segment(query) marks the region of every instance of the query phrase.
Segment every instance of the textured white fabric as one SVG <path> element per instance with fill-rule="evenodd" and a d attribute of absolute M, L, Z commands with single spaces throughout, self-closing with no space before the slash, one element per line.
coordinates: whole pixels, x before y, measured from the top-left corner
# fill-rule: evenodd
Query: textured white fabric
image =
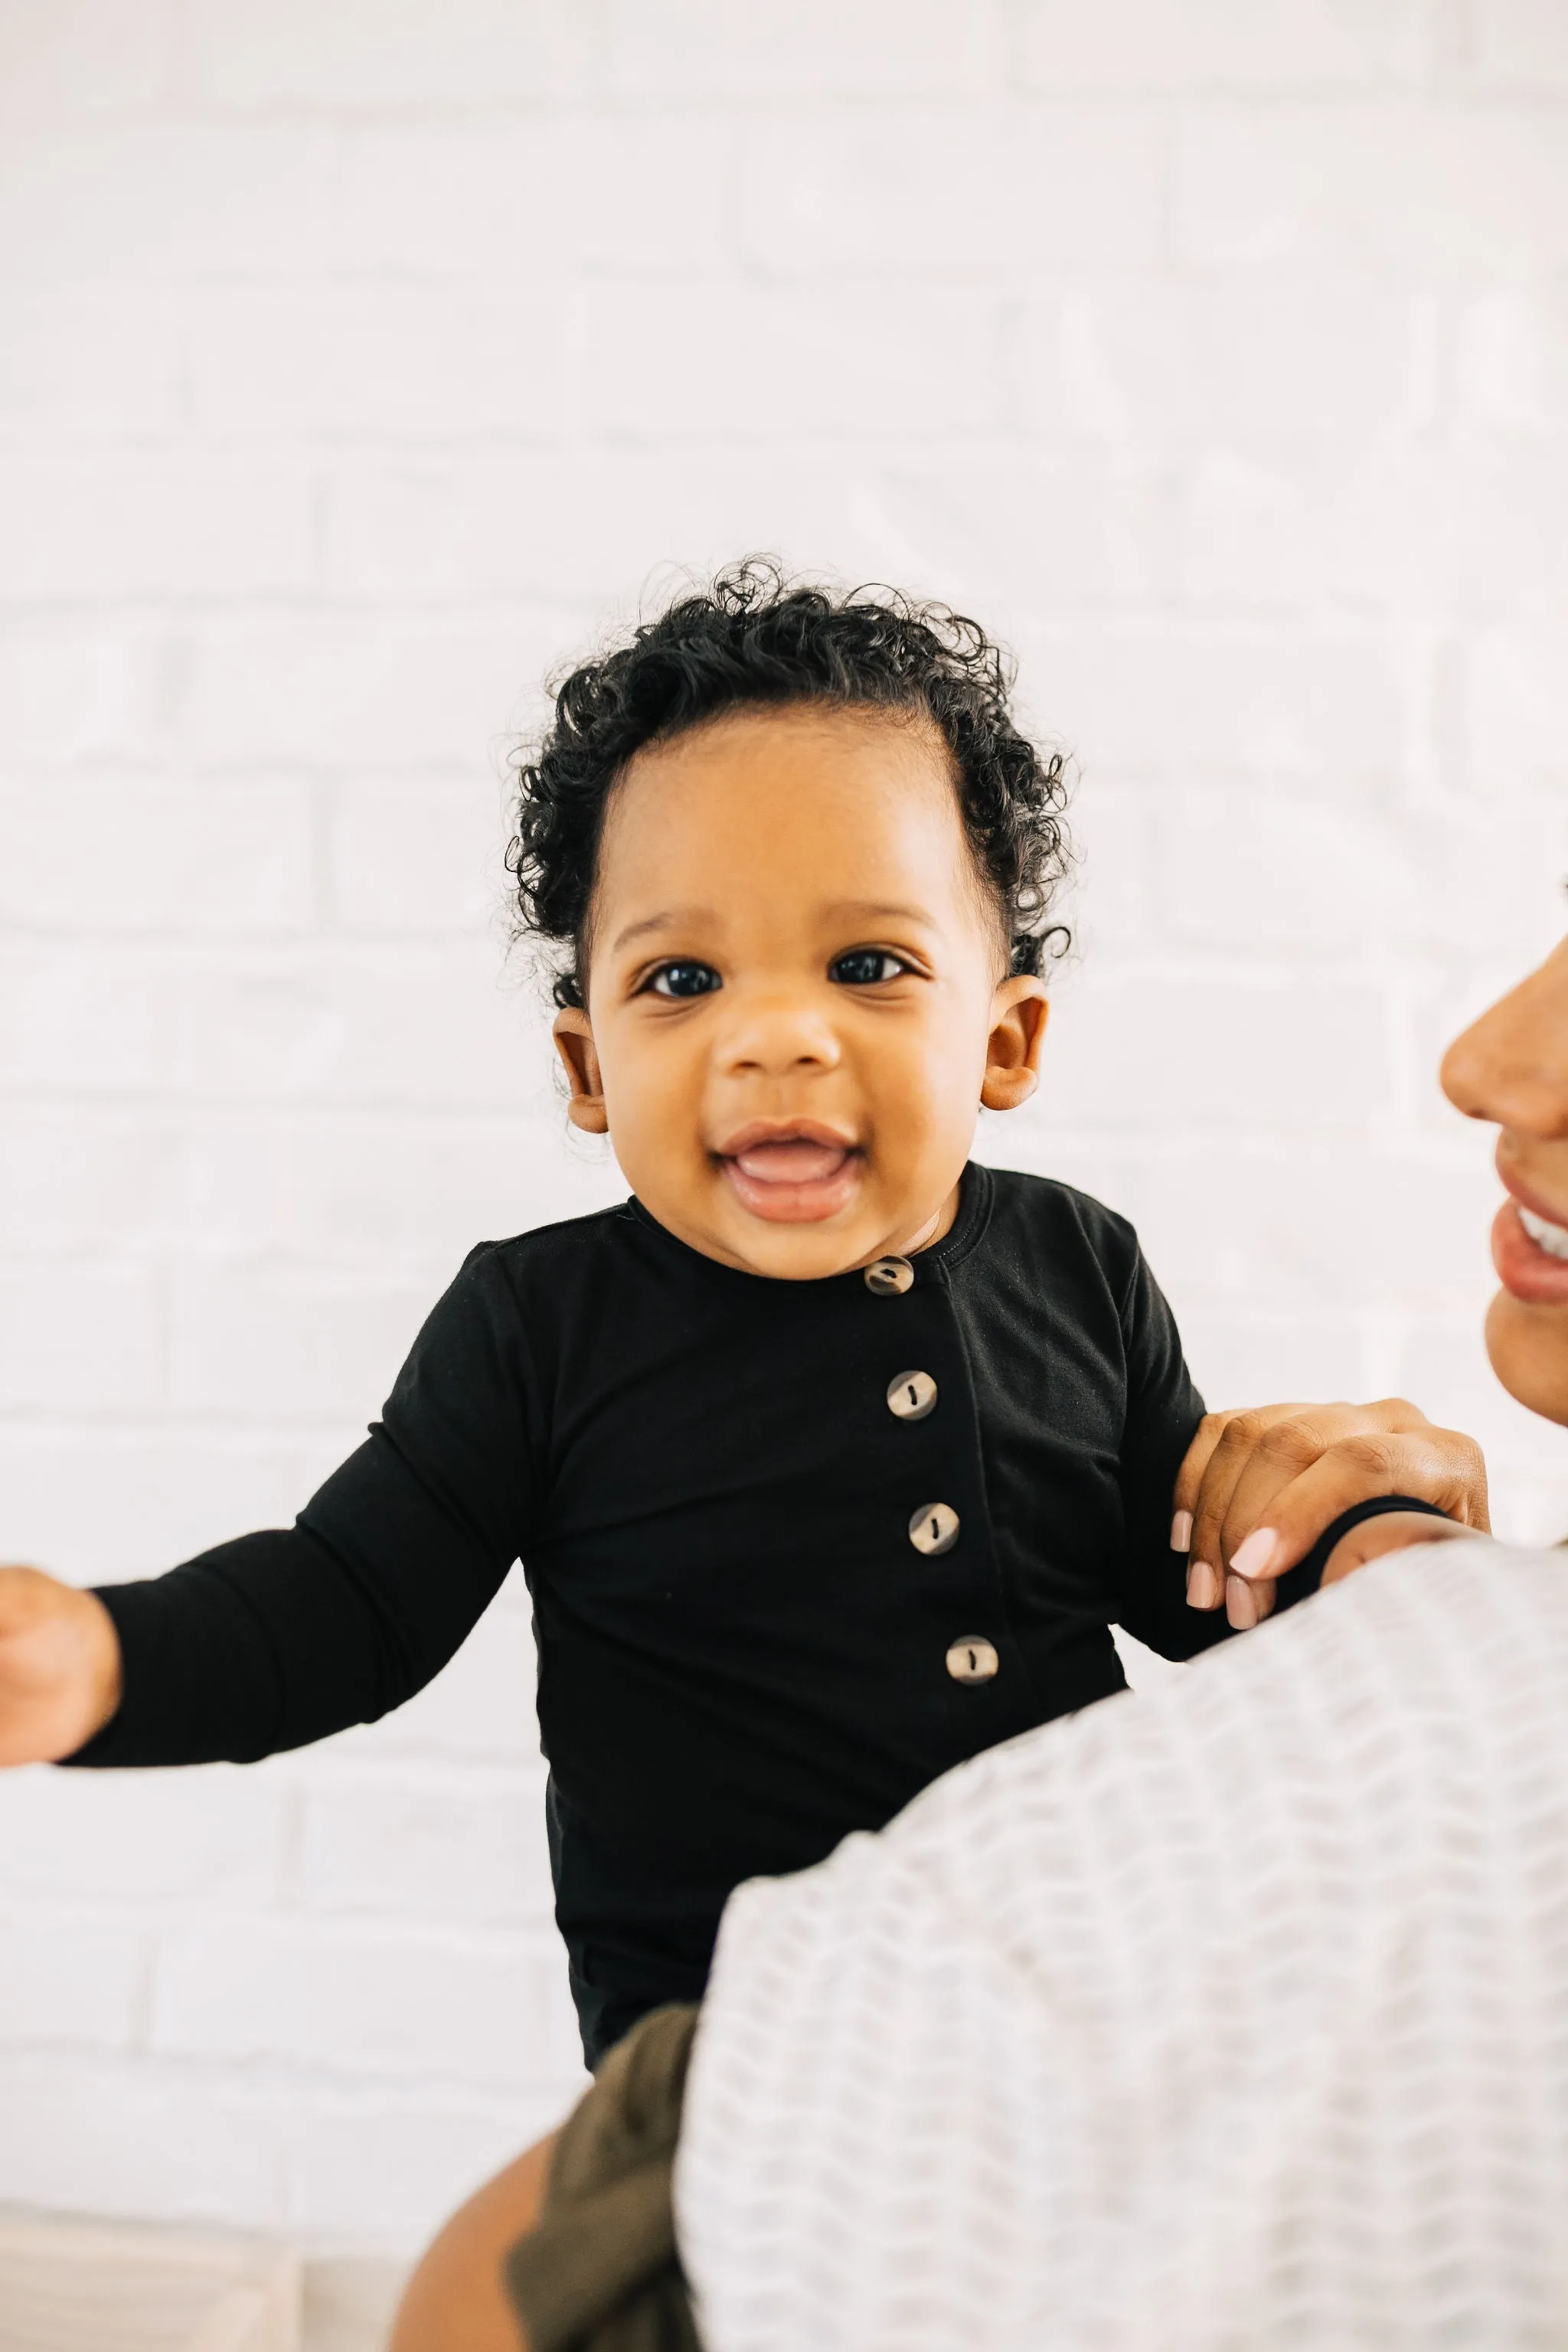
<path fill-rule="evenodd" d="M 727 1910 L 689 2085 L 677 2179 L 678 2231 L 709 2352 L 1157 2352 L 1568 2345 L 1568 1559 L 1476 1542 L 1397 1554 L 1196 1664 L 1152 1696 L 1121 1696 L 987 1753 L 933 1785 L 879 1837 L 854 1836 L 816 1870 L 739 1889 Z"/>

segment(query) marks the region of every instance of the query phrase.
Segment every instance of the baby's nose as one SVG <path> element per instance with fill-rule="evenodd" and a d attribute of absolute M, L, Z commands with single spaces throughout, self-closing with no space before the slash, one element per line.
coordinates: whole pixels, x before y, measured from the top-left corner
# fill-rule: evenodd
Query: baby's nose
<path fill-rule="evenodd" d="M 836 1030 L 818 1008 L 781 992 L 736 1001 L 716 1043 L 719 1066 L 731 1074 L 752 1069 L 772 1075 L 803 1067 L 830 1069 L 837 1066 L 842 1055 Z"/>

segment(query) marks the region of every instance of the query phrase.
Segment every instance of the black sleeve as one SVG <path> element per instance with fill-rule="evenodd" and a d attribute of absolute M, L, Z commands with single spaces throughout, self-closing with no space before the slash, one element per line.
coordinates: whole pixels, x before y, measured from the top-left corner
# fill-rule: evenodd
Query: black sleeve
<path fill-rule="evenodd" d="M 1224 1610 L 1200 1612 L 1185 1602 L 1186 1558 L 1169 1548 L 1176 1473 L 1206 1408 L 1185 1366 L 1174 1317 L 1141 1253 L 1137 1250 L 1121 1310 L 1127 1377 L 1127 1405 L 1121 1463 L 1124 1531 L 1117 1620 L 1127 1632 L 1168 1659 L 1187 1659 L 1226 1637 L 1230 1631 Z"/>
<path fill-rule="evenodd" d="M 379 1717 L 413 1696 L 446 1664 L 489 1604 L 527 1538 L 539 1479 L 534 1456 L 538 1412 L 521 1318 L 498 1248 L 476 1250 L 426 1323 L 371 1435 L 307 1504 L 292 1529 L 256 1533 L 222 1545 L 154 1580 L 100 1588 L 121 1642 L 124 1696 L 114 1718 L 68 1762 L 109 1767 L 252 1760 Z"/>

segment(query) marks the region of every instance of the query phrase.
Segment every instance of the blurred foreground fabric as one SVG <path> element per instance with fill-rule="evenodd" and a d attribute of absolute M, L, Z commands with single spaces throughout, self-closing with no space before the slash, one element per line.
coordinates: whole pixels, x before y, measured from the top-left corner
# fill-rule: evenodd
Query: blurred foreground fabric
<path fill-rule="evenodd" d="M 1568 2314 L 1568 1580 L 1563 1558 L 1476 1542 L 1397 1554 L 1143 1696 L 1128 1694 L 992 1751 L 939 1781 L 879 1838 L 853 1837 L 817 1870 L 741 1889 L 728 1910 L 689 2078 L 676 2186 L 679 2237 L 709 2352 L 898 2347 L 900 2352 L 1150 2351 L 1562 2345 Z"/>

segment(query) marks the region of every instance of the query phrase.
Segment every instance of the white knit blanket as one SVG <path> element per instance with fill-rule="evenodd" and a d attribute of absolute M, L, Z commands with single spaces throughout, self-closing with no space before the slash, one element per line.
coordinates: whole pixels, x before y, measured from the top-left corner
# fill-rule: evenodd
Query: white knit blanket
<path fill-rule="evenodd" d="M 1398 1554 L 1203 1660 L 1152 1696 L 1118 1697 L 987 1753 L 933 1785 L 880 1836 L 854 1835 L 817 1869 L 740 1888 L 727 1907 L 688 2092 L 677 2179 L 678 2230 L 708 2352 L 1235 2352 L 1568 2346 L 1568 1554 L 1522 1554 L 1479 1541 Z"/>

